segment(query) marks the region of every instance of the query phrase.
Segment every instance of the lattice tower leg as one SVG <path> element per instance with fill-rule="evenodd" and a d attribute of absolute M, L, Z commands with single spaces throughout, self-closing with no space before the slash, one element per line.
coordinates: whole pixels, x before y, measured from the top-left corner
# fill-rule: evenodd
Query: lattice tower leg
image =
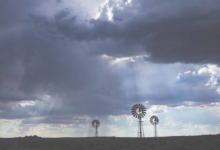
<path fill-rule="evenodd" d="M 98 130 L 96 126 L 95 137 L 98 137 Z"/>
<path fill-rule="evenodd" d="M 143 125 L 142 124 L 143 120 L 142 122 L 141 119 L 139 119 L 138 124 L 138 133 L 137 137 L 145 137 L 144 132 Z"/>

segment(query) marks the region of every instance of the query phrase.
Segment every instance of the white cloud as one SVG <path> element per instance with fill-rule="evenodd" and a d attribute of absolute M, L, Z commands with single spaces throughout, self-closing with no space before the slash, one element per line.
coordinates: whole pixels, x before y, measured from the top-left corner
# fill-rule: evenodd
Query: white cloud
<path fill-rule="evenodd" d="M 209 65 L 206 66 L 208 67 L 204 67 L 202 68 L 197 72 L 201 75 L 205 75 L 210 76 L 210 77 L 209 81 L 204 85 L 211 87 L 211 88 L 215 88 L 218 93 L 220 94 L 219 91 L 220 86 L 218 86 L 218 78 L 220 75 L 220 67 L 216 66 L 218 65 L 213 65 L 209 64 Z"/>
<path fill-rule="evenodd" d="M 135 62 L 137 60 L 144 60 L 143 56 L 139 56 L 127 57 L 112 57 L 105 54 L 104 54 L 100 56 L 102 59 L 105 59 L 109 61 L 109 63 L 113 65 L 120 64 L 128 62 Z"/>
<path fill-rule="evenodd" d="M 168 106 L 164 105 L 152 105 L 147 111 L 147 113 L 153 114 L 152 115 L 156 113 L 157 114 L 164 113 L 168 111 L 167 107 L 168 109 Z"/>
<path fill-rule="evenodd" d="M 120 116 L 113 116 L 112 115 L 108 116 L 108 118 L 109 120 L 114 119 L 115 122 L 116 120 L 116 122 L 120 120 Z"/>
<path fill-rule="evenodd" d="M 21 105 L 23 107 L 27 106 L 31 106 L 36 104 L 36 102 L 34 101 L 28 100 L 30 101 L 22 101 L 17 104 Z"/>
<path fill-rule="evenodd" d="M 190 74 L 192 72 L 190 71 L 185 71 L 184 74 Z"/>
<path fill-rule="evenodd" d="M 114 8 L 109 8 L 109 6 L 107 10 L 109 10 L 107 12 L 108 18 L 111 22 L 113 18 L 113 16 L 112 9 Z"/>

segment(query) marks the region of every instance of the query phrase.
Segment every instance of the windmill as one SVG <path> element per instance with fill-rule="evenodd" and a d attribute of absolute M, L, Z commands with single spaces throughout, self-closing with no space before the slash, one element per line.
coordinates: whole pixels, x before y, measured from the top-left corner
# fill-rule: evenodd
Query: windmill
<path fill-rule="evenodd" d="M 154 125 L 155 133 L 155 137 L 157 137 L 157 128 L 156 127 L 159 122 L 159 118 L 157 116 L 153 115 L 150 119 L 151 124 Z"/>
<path fill-rule="evenodd" d="M 98 137 L 98 128 L 100 125 L 100 124 L 99 120 L 96 119 L 92 121 L 92 125 L 95 129 L 95 137 Z"/>
<path fill-rule="evenodd" d="M 131 110 L 132 114 L 134 117 L 139 119 L 138 124 L 138 135 L 136 136 L 140 137 L 144 137 L 144 132 L 142 124 L 143 121 L 140 119 L 144 117 L 146 113 L 146 109 L 144 105 L 140 104 L 135 104 L 132 108 Z"/>

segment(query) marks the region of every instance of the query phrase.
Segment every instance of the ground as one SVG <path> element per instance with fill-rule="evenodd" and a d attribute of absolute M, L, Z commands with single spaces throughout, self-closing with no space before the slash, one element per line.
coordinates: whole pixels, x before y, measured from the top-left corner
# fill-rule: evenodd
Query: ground
<path fill-rule="evenodd" d="M 220 150 L 220 135 L 207 135 L 203 136 L 195 136 L 173 137 L 168 137 L 146 138 L 119 138 L 115 137 L 81 138 L 0 138 L 0 150 Z"/>

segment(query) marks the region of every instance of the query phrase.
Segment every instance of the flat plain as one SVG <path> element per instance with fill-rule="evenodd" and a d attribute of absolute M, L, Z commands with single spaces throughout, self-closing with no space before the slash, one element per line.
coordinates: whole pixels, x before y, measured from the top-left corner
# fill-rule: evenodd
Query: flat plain
<path fill-rule="evenodd" d="M 205 135 L 201 136 L 190 136 L 168 137 L 146 138 L 136 138 L 108 137 L 104 137 L 72 138 L 0 138 L 0 150 L 220 150 L 220 135 Z"/>

